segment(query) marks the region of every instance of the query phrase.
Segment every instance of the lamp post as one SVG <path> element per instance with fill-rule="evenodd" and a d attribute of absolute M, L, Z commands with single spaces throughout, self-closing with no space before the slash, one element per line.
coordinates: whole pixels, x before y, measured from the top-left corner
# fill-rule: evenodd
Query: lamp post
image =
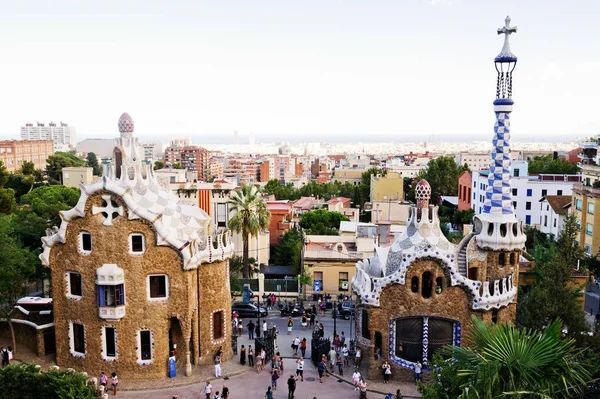
<path fill-rule="evenodd" d="M 334 318 L 333 337 L 335 340 L 335 336 L 337 335 L 337 322 L 336 324 L 338 312 L 337 305 L 336 301 L 334 299 L 333 307 L 333 311 L 332 311 Z"/>

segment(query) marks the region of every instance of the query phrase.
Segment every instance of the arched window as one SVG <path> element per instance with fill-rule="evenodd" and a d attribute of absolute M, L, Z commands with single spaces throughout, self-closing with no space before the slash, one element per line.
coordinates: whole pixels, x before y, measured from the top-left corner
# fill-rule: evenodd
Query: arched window
<path fill-rule="evenodd" d="M 374 355 L 376 355 L 378 350 L 378 349 L 382 351 L 380 352 L 383 353 L 382 341 L 382 336 L 380 332 L 375 332 L 374 337 L 375 342 L 374 349 Z"/>
<path fill-rule="evenodd" d="M 422 286 L 421 291 L 423 299 L 424 298 L 430 298 L 432 293 L 433 283 L 433 278 L 431 272 L 426 271 L 422 275 Z"/>
<path fill-rule="evenodd" d="M 414 276 L 411 280 L 411 290 L 413 293 L 417 293 L 419 290 L 419 281 L 418 277 Z"/>
<path fill-rule="evenodd" d="M 362 309 L 361 312 L 361 331 L 362 337 L 369 340 L 371 339 L 370 335 L 369 326 L 369 322 L 368 313 L 366 309 Z"/>
<path fill-rule="evenodd" d="M 513 252 L 510 255 L 510 264 L 514 266 L 515 264 L 516 266 L 517 253 Z"/>
<path fill-rule="evenodd" d="M 500 267 L 504 267 L 505 265 L 505 260 L 506 256 L 504 252 L 501 252 L 498 257 L 498 264 Z"/>

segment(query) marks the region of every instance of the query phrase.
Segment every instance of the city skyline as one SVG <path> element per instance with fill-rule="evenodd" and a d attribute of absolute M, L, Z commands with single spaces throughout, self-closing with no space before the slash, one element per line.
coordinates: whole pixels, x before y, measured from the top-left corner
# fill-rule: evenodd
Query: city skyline
<path fill-rule="evenodd" d="M 591 50 L 600 31 L 595 22 L 600 6 L 590 1 L 563 2 L 506 2 L 501 5 L 461 1 L 412 1 L 402 5 L 385 2 L 357 2 L 335 6 L 310 2 L 298 5 L 263 2 L 261 8 L 238 2 L 226 5 L 209 5 L 184 2 L 70 3 L 9 4 L 0 17 L 0 47 L 5 55 L 5 94 L 0 104 L 6 115 L 0 122 L 0 138 L 18 138 L 19 128 L 26 123 L 67 121 L 78 130 L 78 140 L 91 137 L 112 138 L 117 127 L 113 116 L 128 111 L 136 119 L 140 136 L 156 139 L 191 136 L 196 143 L 233 143 L 233 130 L 238 130 L 240 143 L 245 143 L 252 132 L 260 142 L 277 141 L 303 142 L 326 141 L 423 141 L 433 135 L 437 141 L 487 140 L 492 134 L 489 125 L 493 117 L 489 104 L 495 88 L 489 83 L 495 74 L 492 59 L 501 49 L 503 39 L 495 34 L 508 13 L 520 31 L 510 44 L 519 58 L 518 88 L 513 96 L 521 112 L 514 115 L 514 141 L 549 141 L 590 136 L 600 132 L 600 122 L 592 97 L 599 89 L 600 56 Z M 561 113 L 555 110 L 560 101 Z"/>

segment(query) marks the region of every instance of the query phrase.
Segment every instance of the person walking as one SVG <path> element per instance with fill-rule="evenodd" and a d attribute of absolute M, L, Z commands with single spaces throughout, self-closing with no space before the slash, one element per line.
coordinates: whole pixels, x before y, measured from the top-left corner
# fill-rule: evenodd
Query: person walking
<path fill-rule="evenodd" d="M 293 322 L 291 315 L 288 319 L 287 326 L 287 335 L 291 335 L 292 334 Z"/>
<path fill-rule="evenodd" d="M 238 336 L 240 336 L 241 338 L 243 331 L 243 320 L 240 318 L 238 321 Z"/>
<path fill-rule="evenodd" d="M 404 397 L 401 392 L 400 389 L 397 389 L 396 394 L 394 398 L 395 399 L 404 399 Z"/>
<path fill-rule="evenodd" d="M 354 384 L 355 390 L 355 391 L 359 389 L 359 384 L 361 379 L 361 375 L 357 368 L 355 370 L 352 376 L 352 380 Z"/>
<path fill-rule="evenodd" d="M 333 373 L 335 365 L 336 365 L 336 358 L 337 354 L 335 349 L 332 346 L 328 354 L 329 361 L 330 367 L 330 372 Z"/>
<path fill-rule="evenodd" d="M 220 378 L 221 376 L 221 356 L 218 354 L 217 354 L 214 359 L 215 375 L 216 378 Z"/>
<path fill-rule="evenodd" d="M 293 355 L 296 356 L 298 355 L 298 350 L 300 346 L 301 341 L 298 335 L 297 335 L 293 342 L 293 348 L 294 352 Z"/>
<path fill-rule="evenodd" d="M 250 346 L 249 344 L 248 351 L 248 362 L 250 367 L 254 367 L 254 351 L 251 344 Z"/>
<path fill-rule="evenodd" d="M 210 398 L 212 391 L 212 386 L 210 383 L 210 381 L 207 381 L 204 390 L 204 392 L 206 396 L 206 399 L 212 399 Z"/>
<path fill-rule="evenodd" d="M 301 325 L 303 332 L 307 326 L 307 315 L 305 314 L 304 313 L 301 319 Z"/>
<path fill-rule="evenodd" d="M 326 364 L 323 358 L 322 358 L 320 362 L 317 364 L 317 368 L 319 376 L 320 383 L 324 382 L 322 380 L 322 379 L 326 366 Z"/>
<path fill-rule="evenodd" d="M 244 346 L 244 345 L 241 346 L 240 355 L 240 363 L 241 365 L 245 365 L 246 363 L 246 350 Z"/>
<path fill-rule="evenodd" d="M 389 379 L 391 375 L 391 367 L 387 360 L 386 360 L 382 366 L 383 373 L 384 379 L 384 384 L 389 384 Z"/>
<path fill-rule="evenodd" d="M 319 323 L 319 336 L 322 338 L 324 338 L 324 327 L 322 323 Z"/>
<path fill-rule="evenodd" d="M 268 326 L 266 321 L 267 320 L 263 321 L 262 325 L 263 337 L 264 337 L 268 329 Z"/>
<path fill-rule="evenodd" d="M 302 357 L 305 357 L 306 355 L 307 342 L 306 338 L 303 338 L 300 344 L 300 348 L 302 355 Z"/>
<path fill-rule="evenodd" d="M 296 387 L 296 378 L 292 375 L 291 374 L 287 381 L 288 389 L 288 399 L 294 399 L 294 394 Z"/>
<path fill-rule="evenodd" d="M 252 321 L 251 319 L 247 325 L 249 335 L 249 339 L 251 340 L 254 339 L 255 325 Z"/>
<path fill-rule="evenodd" d="M 219 396 L 219 391 L 216 391 L 215 394 L 216 395 L 212 398 L 215 399 L 221 399 L 220 394 Z"/>
<path fill-rule="evenodd" d="M 258 373 L 260 373 L 262 371 L 263 359 L 261 355 L 261 352 L 258 352 L 256 355 L 256 368 Z"/>
<path fill-rule="evenodd" d="M 221 393 L 221 399 L 229 399 L 229 388 L 225 385 L 227 384 L 223 384 L 222 390 Z"/>
<path fill-rule="evenodd" d="M 359 347 L 356 348 L 355 360 L 355 364 L 357 368 L 360 367 L 361 357 L 362 356 L 361 351 Z"/>
<path fill-rule="evenodd" d="M 108 378 L 106 374 L 103 372 L 102 371 L 99 379 L 100 385 L 102 387 L 102 391 L 104 394 L 107 390 L 106 387 L 108 382 Z"/>
<path fill-rule="evenodd" d="M 0 348 L 1 366 L 2 368 L 6 367 L 8 364 L 8 352 L 7 348 L 3 347 Z"/>
<path fill-rule="evenodd" d="M 276 390 L 277 388 L 277 381 L 279 378 L 279 369 L 275 367 L 276 368 L 273 368 L 271 375 L 271 386 L 273 390 Z"/>
<path fill-rule="evenodd" d="M 366 399 L 367 397 L 367 384 L 365 380 L 361 376 L 361 379 L 359 383 L 359 388 L 360 394 L 359 399 Z"/>
<path fill-rule="evenodd" d="M 272 387 L 268 387 L 266 392 L 265 397 L 267 399 L 272 399 L 274 398 L 273 395 Z"/>
<path fill-rule="evenodd" d="M 296 376 L 301 378 L 301 382 L 305 381 L 303 380 L 303 376 L 304 360 L 302 356 L 295 362 L 297 363 Z"/>

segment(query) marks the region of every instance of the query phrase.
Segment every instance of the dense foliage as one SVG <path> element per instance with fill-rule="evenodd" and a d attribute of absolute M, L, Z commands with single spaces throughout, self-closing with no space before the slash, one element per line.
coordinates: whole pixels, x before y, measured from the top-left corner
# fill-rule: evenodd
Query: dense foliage
<path fill-rule="evenodd" d="M 563 160 L 552 154 L 550 154 L 543 156 L 537 156 L 528 162 L 528 174 L 574 174 L 578 172 L 579 168 L 575 165 Z"/>
<path fill-rule="evenodd" d="M 87 385 L 87 378 L 83 375 L 79 373 L 62 370 L 55 370 L 39 373 L 34 365 L 23 364 L 21 365 L 12 365 L 0 370 L 0 398 L 39 399 L 39 398 L 50 399 L 91 399 L 96 398 L 94 389 Z"/>
<path fill-rule="evenodd" d="M 301 257 L 302 253 L 302 232 L 294 227 L 283 234 L 281 242 L 274 247 L 272 247 L 272 251 L 269 263 L 273 265 L 286 266 L 293 266 L 295 269 L 295 274 L 299 274 L 300 270 Z"/>
<path fill-rule="evenodd" d="M 541 331 L 521 329 L 508 325 L 487 325 L 473 315 L 474 328 L 471 337 L 473 346 L 468 348 L 451 346 L 446 347 L 440 352 L 448 360 L 444 360 L 439 355 L 434 358 L 433 366 L 440 379 L 435 383 L 418 387 L 424 399 L 458 398 L 463 399 L 530 398 L 568 398 L 582 389 L 586 382 L 591 378 L 587 363 L 582 359 L 580 350 L 576 348 L 574 340 L 562 337 L 562 325 L 560 320 L 554 320 Z"/>
<path fill-rule="evenodd" d="M 574 284 L 571 277 L 579 259 L 583 258 L 583 252 L 575 239 L 579 231 L 574 215 L 569 215 L 565 218 L 564 227 L 556 243 L 550 242 L 548 247 L 537 245 L 534 253 L 536 277 L 536 282 L 528 293 L 524 293 L 519 298 L 517 312 L 517 321 L 519 326 L 534 329 L 539 329 L 556 319 L 561 319 L 567 328 L 569 336 L 580 341 L 583 335 L 589 331 L 589 326 L 585 319 L 581 304 L 581 287 Z"/>
<path fill-rule="evenodd" d="M 87 162 L 87 166 L 92 168 L 93 170 L 93 175 L 96 176 L 101 176 L 102 174 L 102 168 L 99 163 L 98 159 L 95 153 L 93 152 L 89 152 L 91 153 L 88 153 L 86 158 Z"/>
<path fill-rule="evenodd" d="M 431 197 L 433 203 L 437 203 L 437 199 L 441 196 L 456 196 L 458 191 L 458 180 L 460 175 L 465 171 L 469 170 L 467 165 L 458 166 L 453 157 L 449 156 L 442 156 L 437 158 L 430 160 L 426 168 L 422 169 L 419 174 L 418 178 L 414 180 L 410 190 L 407 194 L 407 199 L 414 201 L 415 195 L 414 190 L 417 182 L 421 179 L 425 179 L 430 185 L 432 190 Z"/>
<path fill-rule="evenodd" d="M 323 209 L 319 209 L 304 213 L 302 216 L 299 225 L 304 229 L 306 234 L 311 235 L 338 235 L 340 223 L 342 221 L 350 221 L 347 217 L 338 212 L 334 212 Z"/>
<path fill-rule="evenodd" d="M 67 167 L 77 167 L 86 166 L 86 161 L 76 156 L 74 152 L 57 152 L 48 158 L 46 162 L 46 172 L 49 182 L 54 184 L 62 182 L 62 168 Z"/>

